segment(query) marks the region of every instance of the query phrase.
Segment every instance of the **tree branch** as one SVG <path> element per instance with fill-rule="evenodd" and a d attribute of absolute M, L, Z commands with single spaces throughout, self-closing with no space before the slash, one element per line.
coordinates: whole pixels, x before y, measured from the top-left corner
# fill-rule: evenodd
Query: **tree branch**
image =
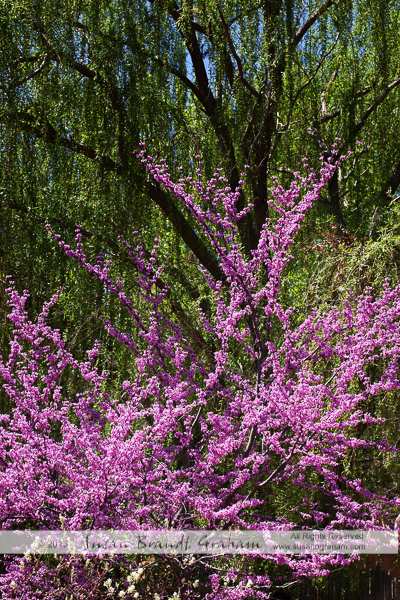
<path fill-rule="evenodd" d="M 371 114 L 384 100 L 390 92 L 397 87 L 400 83 L 400 77 L 392 82 L 370 106 L 365 112 L 354 128 L 354 134 L 356 134 L 361 130 L 365 123 L 368 118 Z"/>
<path fill-rule="evenodd" d="M 34 56 L 29 56 L 27 57 L 22 55 L 17 58 L 12 60 L 11 62 L 14 63 L 22 63 L 27 62 L 32 63 L 37 61 L 40 59 L 40 55 L 39 54 Z"/>
<path fill-rule="evenodd" d="M 297 46 L 302 39 L 315 22 L 334 2 L 334 0 L 326 0 L 307 20 L 298 30 L 293 38 L 291 42 L 292 46 Z"/>
<path fill-rule="evenodd" d="M 323 115 L 317 122 L 322 124 L 326 123 L 335 118 L 339 116 L 340 116 L 341 112 L 344 107 L 340 107 L 329 113 Z"/>
<path fill-rule="evenodd" d="M 261 95 L 257 92 L 253 86 L 246 80 L 243 74 L 243 70 L 241 60 L 237 54 L 232 40 L 230 35 L 228 26 L 220 9 L 218 7 L 218 11 L 220 15 L 225 35 L 232 53 L 234 57 L 237 64 L 238 69 L 240 78 L 245 87 L 257 98 Z"/>
<path fill-rule="evenodd" d="M 396 166 L 394 173 L 390 179 L 387 184 L 386 189 L 383 200 L 391 201 L 392 200 L 391 196 L 393 196 L 400 185 L 400 161 L 399 161 Z"/>
<path fill-rule="evenodd" d="M 298 90 L 290 106 L 286 122 L 282 129 L 279 133 L 286 131 L 289 126 L 291 115 L 294 107 L 300 95 L 305 88 L 313 81 L 326 58 L 332 53 L 340 37 L 340 33 L 338 33 L 334 42 L 331 47 L 322 57 L 318 63 L 314 71 L 308 79 Z M 329 82 L 323 94 L 325 93 L 328 86 L 330 82 Z"/>
<path fill-rule="evenodd" d="M 336 170 L 334 174 L 328 182 L 328 188 L 330 208 L 336 219 L 336 221 L 340 231 L 344 229 L 346 225 L 340 202 L 340 194 L 338 176 L 338 171 Z M 321 151 L 326 154 L 326 158 L 332 156 L 330 150 L 326 141 L 318 129 L 314 125 L 310 125 L 307 129 L 307 133 L 316 140 Z"/>
<path fill-rule="evenodd" d="M 145 186 L 147 193 L 174 226 L 183 240 L 201 263 L 216 280 L 224 280 L 224 275 L 217 261 L 212 255 L 204 243 L 197 235 L 189 223 L 165 192 L 156 185 L 146 182 Z M 99 159 L 103 168 L 114 172 L 120 176 L 124 174 L 123 165 L 114 161 L 106 156 L 101 156 L 95 149 L 79 143 L 73 139 L 60 136 L 52 125 L 45 123 L 42 127 L 32 124 L 33 116 L 27 113 L 20 112 L 15 114 L 22 129 L 51 144 L 57 144 L 77 154 L 81 154 L 92 160 Z M 143 185 L 143 179 L 138 177 L 136 181 L 139 185 Z"/>
<path fill-rule="evenodd" d="M 331 84 L 333 83 L 337 76 L 341 65 L 340 61 L 331 77 L 327 83 L 324 89 L 321 94 L 321 112 L 323 116 L 327 113 L 326 107 L 327 109 L 325 97 L 328 90 Z"/>
<path fill-rule="evenodd" d="M 177 69 L 173 67 L 166 65 L 164 61 L 160 57 L 156 56 L 152 58 L 161 66 L 163 67 L 172 74 L 179 78 L 192 92 L 198 99 L 201 103 L 204 107 L 206 103 L 206 97 L 198 87 L 183 73 Z"/>
<path fill-rule="evenodd" d="M 398 86 L 400 82 L 400 78 L 398 78 L 389 85 L 373 103 L 369 107 L 356 125 L 355 133 L 361 130 L 370 115 L 384 100 L 390 92 Z M 345 104 L 329 113 L 324 114 L 323 116 L 315 121 L 317 123 L 324 124 L 337 117 L 340 116 L 341 112 L 347 108 Z M 354 94 L 356 98 L 360 98 L 367 94 L 375 88 L 375 84 L 374 84 Z"/>
<path fill-rule="evenodd" d="M 380 221 L 381 212 L 383 207 L 387 207 L 393 201 L 392 197 L 395 193 L 400 184 L 400 160 L 396 166 L 394 173 L 385 186 L 379 197 L 378 196 L 377 204 L 370 222 L 370 225 L 368 235 L 370 237 L 372 236 L 374 231 L 378 225 Z"/>
<path fill-rule="evenodd" d="M 46 53 L 42 62 L 38 68 L 25 77 L 19 81 L 15 82 L 11 82 L 8 86 L 4 85 L 0 85 L 0 89 L 14 89 L 27 82 L 38 75 L 45 67 L 48 62 L 48 58 L 50 57 Z"/>
<path fill-rule="evenodd" d="M 150 197 L 158 206 L 175 227 L 182 238 L 198 259 L 203 266 L 212 274 L 215 279 L 223 281 L 225 277 L 216 259 L 211 254 L 203 242 L 197 235 L 184 217 L 173 203 L 169 200 L 167 195 L 157 186 L 147 183 L 146 188 Z"/>
<path fill-rule="evenodd" d="M 300 437 L 300 432 L 292 444 L 292 447 L 289 454 L 275 469 L 268 477 L 267 479 L 262 482 L 256 482 L 251 491 L 246 495 L 245 502 L 254 496 L 255 493 L 270 483 L 279 473 L 292 459 L 294 455 L 299 453 L 302 451 L 308 440 L 307 439 L 302 443 L 300 447 L 296 447 Z M 228 496 L 225 500 L 223 505 L 225 509 L 229 504 L 238 490 L 233 490 Z M 224 530 L 228 528 L 232 521 L 228 521 L 222 528 Z M 237 514 L 238 517 L 246 508 L 242 508 Z"/>
<path fill-rule="evenodd" d="M 38 138 L 43 140 L 48 143 L 57 144 L 68 149 L 77 154 L 81 154 L 92 160 L 100 160 L 102 167 L 121 176 L 123 172 L 123 166 L 106 156 L 102 156 L 94 149 L 78 142 L 72 138 L 61 136 L 50 123 L 45 122 L 41 126 L 31 123 L 35 121 L 33 115 L 21 111 L 12 115 L 18 119 L 21 129 L 35 135 Z"/>
<path fill-rule="evenodd" d="M 121 99 L 121 95 L 118 87 L 106 80 L 105 81 L 97 71 L 94 71 L 88 67 L 70 59 L 61 52 L 59 53 L 49 41 L 46 36 L 42 27 L 36 24 L 35 30 L 39 32 L 44 46 L 48 46 L 57 57 L 61 65 L 64 60 L 72 68 L 84 76 L 92 80 L 96 79 L 97 81 L 105 90 L 111 102 L 113 108 L 118 115 L 119 126 L 118 145 L 119 158 L 121 163 L 123 163 L 125 146 L 123 134 L 124 125 L 127 120 L 125 107 Z"/>
<path fill-rule="evenodd" d="M 123 102 L 121 99 L 121 94 L 118 87 L 103 79 L 100 74 L 92 70 L 85 65 L 75 62 L 67 61 L 75 71 L 76 70 L 84 76 L 93 80 L 96 78 L 96 80 L 105 90 L 111 102 L 113 110 L 117 113 L 119 122 L 118 149 L 118 153 L 121 165 L 124 161 L 125 147 L 125 140 L 123 134 L 124 128 L 124 124 L 128 121 L 125 107 Z M 137 134 L 137 144 L 139 140 L 139 136 Z"/>
<path fill-rule="evenodd" d="M 181 10 L 177 4 L 178 3 L 174 3 L 173 6 L 170 7 L 169 11 L 175 22 L 176 22 L 180 19 L 181 15 Z M 206 29 L 192 19 L 190 22 L 190 26 L 197 31 L 203 34 L 203 35 L 207 35 Z M 149 3 L 154 4 L 156 0 L 149 0 Z"/>
<path fill-rule="evenodd" d="M 183 325 L 189 329 L 192 335 L 194 343 L 199 349 L 206 352 L 209 360 L 213 360 L 214 356 L 208 347 L 201 333 L 191 325 L 180 303 L 175 301 L 171 296 L 171 292 L 169 290 L 167 294 L 172 310 L 177 316 Z M 119 260 L 122 260 L 131 267 L 135 267 L 135 265 L 121 248 L 120 244 L 111 238 L 88 230 L 80 226 L 80 232 L 85 239 L 89 240 L 94 237 L 104 246 L 108 246 Z M 39 223 L 46 226 L 49 220 L 40 216 L 33 210 L 28 210 L 26 207 L 15 202 L 12 202 L 7 205 L 11 210 L 15 210 L 26 215 L 32 216 Z M 76 230 L 77 225 L 68 223 L 60 218 L 52 218 L 51 220 L 63 231 Z M 167 286 L 161 278 L 156 277 L 156 285 L 159 289 L 164 291 Z M 192 425 L 193 429 L 200 416 L 201 408 Z M 114 231 L 117 226 L 113 224 Z"/>
<path fill-rule="evenodd" d="M 199 100 L 204 105 L 206 101 L 206 98 L 199 88 L 195 86 L 191 80 L 183 73 L 177 69 L 168 65 L 158 56 L 152 56 L 144 47 L 139 49 L 150 59 L 155 61 L 169 72 L 179 78 L 193 93 Z M 76 62 L 71 62 L 70 66 L 84 76 L 92 80 L 97 76 L 100 83 L 104 83 L 101 77 L 94 71 L 86 66 Z"/>

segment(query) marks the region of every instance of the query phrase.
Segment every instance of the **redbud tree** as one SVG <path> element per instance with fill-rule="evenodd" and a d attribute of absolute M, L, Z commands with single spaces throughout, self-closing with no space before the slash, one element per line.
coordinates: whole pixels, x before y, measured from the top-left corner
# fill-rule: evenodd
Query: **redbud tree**
<path fill-rule="evenodd" d="M 371 398 L 399 389 L 398 366 L 400 347 L 400 289 L 386 281 L 379 296 L 373 298 L 368 288 L 358 297 L 350 293 L 324 313 L 315 308 L 302 319 L 281 301 L 281 285 L 293 242 L 306 215 L 342 161 L 334 151 L 315 173 L 306 162 L 287 191 L 277 184 L 271 191 L 269 210 L 257 247 L 247 256 L 240 247 L 237 224 L 251 208 L 236 209 L 245 179 L 232 191 L 220 171 L 206 181 L 200 161 L 195 177 L 172 181 L 165 163 L 156 164 L 143 147 L 136 157 L 146 164 L 150 176 L 185 206 L 209 244 L 225 277 L 216 282 L 204 268 L 201 273 L 209 290 L 209 309 L 198 308 L 197 318 L 211 350 L 207 359 L 191 346 L 182 327 L 168 310 L 168 287 L 162 284 L 164 266 L 157 239 L 150 252 L 136 233 L 132 240 L 119 240 L 134 266 L 139 294 L 134 300 L 125 289 L 123 279 L 112 276 L 112 263 L 102 253 L 94 263 L 86 257 L 79 228 L 73 248 L 48 228 L 61 249 L 114 295 L 130 316 L 131 330 L 122 332 L 111 320 L 103 319 L 105 329 L 132 355 L 131 377 L 115 389 L 99 361 L 100 343 L 96 343 L 84 361 L 75 360 L 60 332 L 49 325 L 48 318 L 62 291 L 53 296 L 33 323 L 25 308 L 28 292 L 20 293 L 9 283 L 9 318 L 15 327 L 8 354 L 0 360 L 0 378 L 13 407 L 11 413 L 0 416 L 0 516 L 2 528 L 69 529 L 212 529 L 289 530 L 295 528 L 378 528 L 390 520 L 400 499 L 382 497 L 364 488 L 362 481 L 345 474 L 342 467 L 347 455 L 373 448 L 383 453 L 396 453 L 384 439 L 367 440 L 362 432 L 381 421 L 364 408 Z M 170 598 L 227 600 L 270 597 L 275 563 L 288 581 L 327 573 L 330 566 L 351 563 L 349 556 L 277 555 L 254 557 L 61 557 L 4 558 L 0 585 L 6 598 Z M 81 379 L 83 391 L 72 394 L 62 385 L 67 372 Z M 279 511 L 271 508 L 271 494 L 287 493 L 288 503 Z M 379 377 L 369 375 L 369 366 L 379 361 L 382 366 Z"/>

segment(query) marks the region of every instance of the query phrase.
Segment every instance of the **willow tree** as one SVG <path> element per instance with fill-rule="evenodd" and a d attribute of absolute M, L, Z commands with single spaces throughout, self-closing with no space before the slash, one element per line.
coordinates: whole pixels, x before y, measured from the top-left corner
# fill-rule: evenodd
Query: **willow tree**
<path fill-rule="evenodd" d="M 296 239 L 303 242 L 281 286 L 291 303 L 316 261 L 304 262 L 304 254 L 312 252 L 332 258 L 322 232 L 328 231 L 335 243 L 374 238 L 378 229 L 397 220 L 396 191 L 400 182 L 399 117 L 399 14 L 396 0 L 300 0 L 242 1 L 199 0 L 131 2 L 124 0 L 0 0 L 0 125 L 2 132 L 0 183 L 0 269 L 2 284 L 5 275 L 12 274 L 18 290 L 29 289 L 33 312 L 38 311 L 58 285 L 67 285 L 59 313 L 53 320 L 71 346 L 80 340 L 84 351 L 103 331 L 90 316 L 102 310 L 120 330 L 126 330 L 122 311 L 98 280 L 94 281 L 53 248 L 54 242 L 46 235 L 46 222 L 68 242 L 80 223 L 86 255 L 91 258 L 101 249 L 113 256 L 114 277 L 123 276 L 125 287 L 135 301 L 135 274 L 117 238 L 131 239 L 132 230 L 139 230 L 145 245 L 157 235 L 166 264 L 159 287 L 169 286 L 169 318 L 184 325 L 186 337 L 205 363 L 210 365 L 217 348 L 199 331 L 194 304 L 200 305 L 205 315 L 212 312 L 212 300 L 197 269 L 202 265 L 216 281 L 225 279 L 211 244 L 182 201 L 155 182 L 132 154 L 143 141 L 156 162 L 166 158 L 172 178 L 177 181 L 179 164 L 184 177 L 196 176 L 198 154 L 204 163 L 204 178 L 209 179 L 218 167 L 233 193 L 246 163 L 250 166 L 238 211 L 250 203 L 255 206 L 238 224 L 244 258 L 258 245 L 260 232 L 268 215 L 268 195 L 274 176 L 285 185 L 291 184 L 303 156 L 308 156 L 310 167 L 317 167 L 321 152 L 329 153 L 337 137 L 339 154 L 354 153 L 332 177 Z M 119 378 L 129 367 L 127 355 L 107 341 L 104 345 L 111 377 Z M 371 408 L 373 414 L 397 419 L 396 399 L 381 396 Z M 398 485 L 397 462 L 390 480 L 379 477 L 388 469 L 380 456 L 377 461 L 379 493 Z M 320 285 L 329 295 L 344 261 L 337 251 L 337 269 L 319 271 L 330 275 Z M 297 306 L 300 312 L 318 304 L 319 283 Z M 347 456 L 342 466 L 346 477 L 369 468 Z M 76 389 L 80 383 L 69 373 L 64 389 Z M 394 427 L 386 434 L 390 442 L 396 443 Z M 2 351 L 9 334 L 2 326 Z M 357 263 L 356 272 L 365 279 L 365 269 Z M 395 251 L 387 243 L 389 263 Z M 0 412 L 5 400 L 0 389 Z M 375 431 L 362 434 L 374 440 Z"/>
<path fill-rule="evenodd" d="M 193 174 L 192 157 L 200 153 L 210 173 L 221 166 L 232 190 L 237 187 L 239 171 L 248 163 L 251 175 L 242 203 L 254 203 L 254 208 L 239 226 L 244 249 L 254 249 L 267 214 L 268 188 L 274 175 L 288 183 L 304 154 L 312 163 L 339 138 L 340 153 L 354 148 L 357 141 L 364 142 L 353 158 L 330 182 L 329 189 L 309 218 L 347 240 L 355 234 L 370 235 L 389 214 L 400 179 L 400 165 L 398 103 L 400 88 L 398 38 L 400 17 L 394 1 L 334 0 L 300 2 L 296 0 L 225 2 L 206 0 L 174 2 L 153 0 L 146 2 L 70 0 L 1 0 L 0 94 L 3 141 L 1 177 L 1 272 L 10 273 L 41 302 L 49 288 L 72 279 L 77 290 L 95 295 L 97 304 L 85 310 L 74 298 L 80 324 L 105 300 L 101 288 L 92 293 L 88 283 L 60 258 L 55 259 L 43 230 L 46 221 L 68 236 L 81 223 L 85 238 L 98 247 L 97 239 L 115 255 L 117 234 L 126 236 L 139 227 L 145 239 L 160 231 L 170 266 L 165 276 L 180 298 L 197 299 L 196 266 L 203 265 L 217 281 L 223 277 L 212 251 L 185 208 L 150 180 L 133 159 L 132 153 L 143 139 L 156 157 L 165 157 L 173 170 L 180 164 L 186 176 Z M 183 321 L 190 322 L 182 303 L 174 307 Z M 121 254 L 120 271 L 127 270 Z"/>

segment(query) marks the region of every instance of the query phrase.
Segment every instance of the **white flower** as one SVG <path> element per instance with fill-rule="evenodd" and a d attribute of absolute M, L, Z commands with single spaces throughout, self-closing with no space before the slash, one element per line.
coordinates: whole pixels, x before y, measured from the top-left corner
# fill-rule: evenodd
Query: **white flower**
<path fill-rule="evenodd" d="M 22 560 L 19 564 L 19 568 L 22 570 L 26 569 L 25 568 L 25 565 L 23 561 Z"/>
<path fill-rule="evenodd" d="M 130 585 L 127 590 L 128 593 L 133 593 L 135 590 L 135 585 Z"/>
<path fill-rule="evenodd" d="M 112 587 L 111 586 L 108 590 L 108 594 L 110 594 L 114 593 L 115 589 Z"/>
<path fill-rule="evenodd" d="M 134 598 L 138 598 L 139 597 L 139 593 L 137 591 L 134 595 Z"/>
<path fill-rule="evenodd" d="M 104 582 L 104 585 L 108 590 L 112 584 L 112 580 L 110 578 L 108 579 Z"/>
<path fill-rule="evenodd" d="M 144 569 L 143 568 L 139 568 L 137 571 L 131 572 L 127 579 L 128 582 L 137 581 L 139 580 L 144 571 Z"/>
<path fill-rule="evenodd" d="M 119 597 L 123 598 L 124 596 L 125 598 L 126 592 L 122 590 L 121 590 L 119 593 Z"/>
<path fill-rule="evenodd" d="M 16 586 L 17 585 L 15 581 L 13 581 L 10 583 L 10 586 L 13 590 Z"/>
<path fill-rule="evenodd" d="M 195 588 L 197 588 L 199 585 L 199 580 L 195 580 L 197 581 L 194 581 L 193 586 Z"/>
<path fill-rule="evenodd" d="M 250 578 L 247 583 L 247 586 L 245 587 L 251 587 L 253 584 L 253 582 Z"/>
<path fill-rule="evenodd" d="M 157 593 L 155 594 L 154 595 L 154 600 L 161 600 L 161 598 L 159 594 Z"/>

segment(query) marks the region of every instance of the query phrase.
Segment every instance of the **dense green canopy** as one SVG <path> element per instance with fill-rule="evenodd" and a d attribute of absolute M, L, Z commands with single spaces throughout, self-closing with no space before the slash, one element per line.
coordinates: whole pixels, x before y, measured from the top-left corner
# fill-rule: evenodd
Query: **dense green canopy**
<path fill-rule="evenodd" d="M 342 232 L 366 234 L 387 206 L 400 181 L 400 165 L 398 103 L 400 78 L 398 40 L 400 15 L 396 1 L 353 1 L 298 2 L 294 0 L 209 2 L 143 2 L 1 1 L 1 125 L 3 132 L 1 183 L 5 243 L 21 238 L 16 246 L 30 255 L 28 247 L 38 248 L 39 223 L 46 219 L 68 230 L 79 222 L 95 233 L 113 237 L 115 231 L 127 233 L 130 215 L 135 225 L 145 225 L 150 234 L 159 227 L 160 210 L 189 249 L 216 277 L 220 275 L 209 251 L 193 230 L 187 216 L 167 195 L 151 186 L 131 154 L 141 140 L 176 168 L 180 164 L 187 173 L 193 166 L 194 155 L 201 154 L 210 170 L 222 165 L 233 188 L 246 161 L 252 166 L 247 201 L 254 202 L 256 208 L 242 229 L 243 243 L 253 247 L 266 214 L 267 189 L 272 175 L 294 172 L 305 154 L 313 161 L 339 137 L 341 151 L 353 150 L 358 139 L 365 145 L 332 184 L 322 214 L 332 215 Z"/>

